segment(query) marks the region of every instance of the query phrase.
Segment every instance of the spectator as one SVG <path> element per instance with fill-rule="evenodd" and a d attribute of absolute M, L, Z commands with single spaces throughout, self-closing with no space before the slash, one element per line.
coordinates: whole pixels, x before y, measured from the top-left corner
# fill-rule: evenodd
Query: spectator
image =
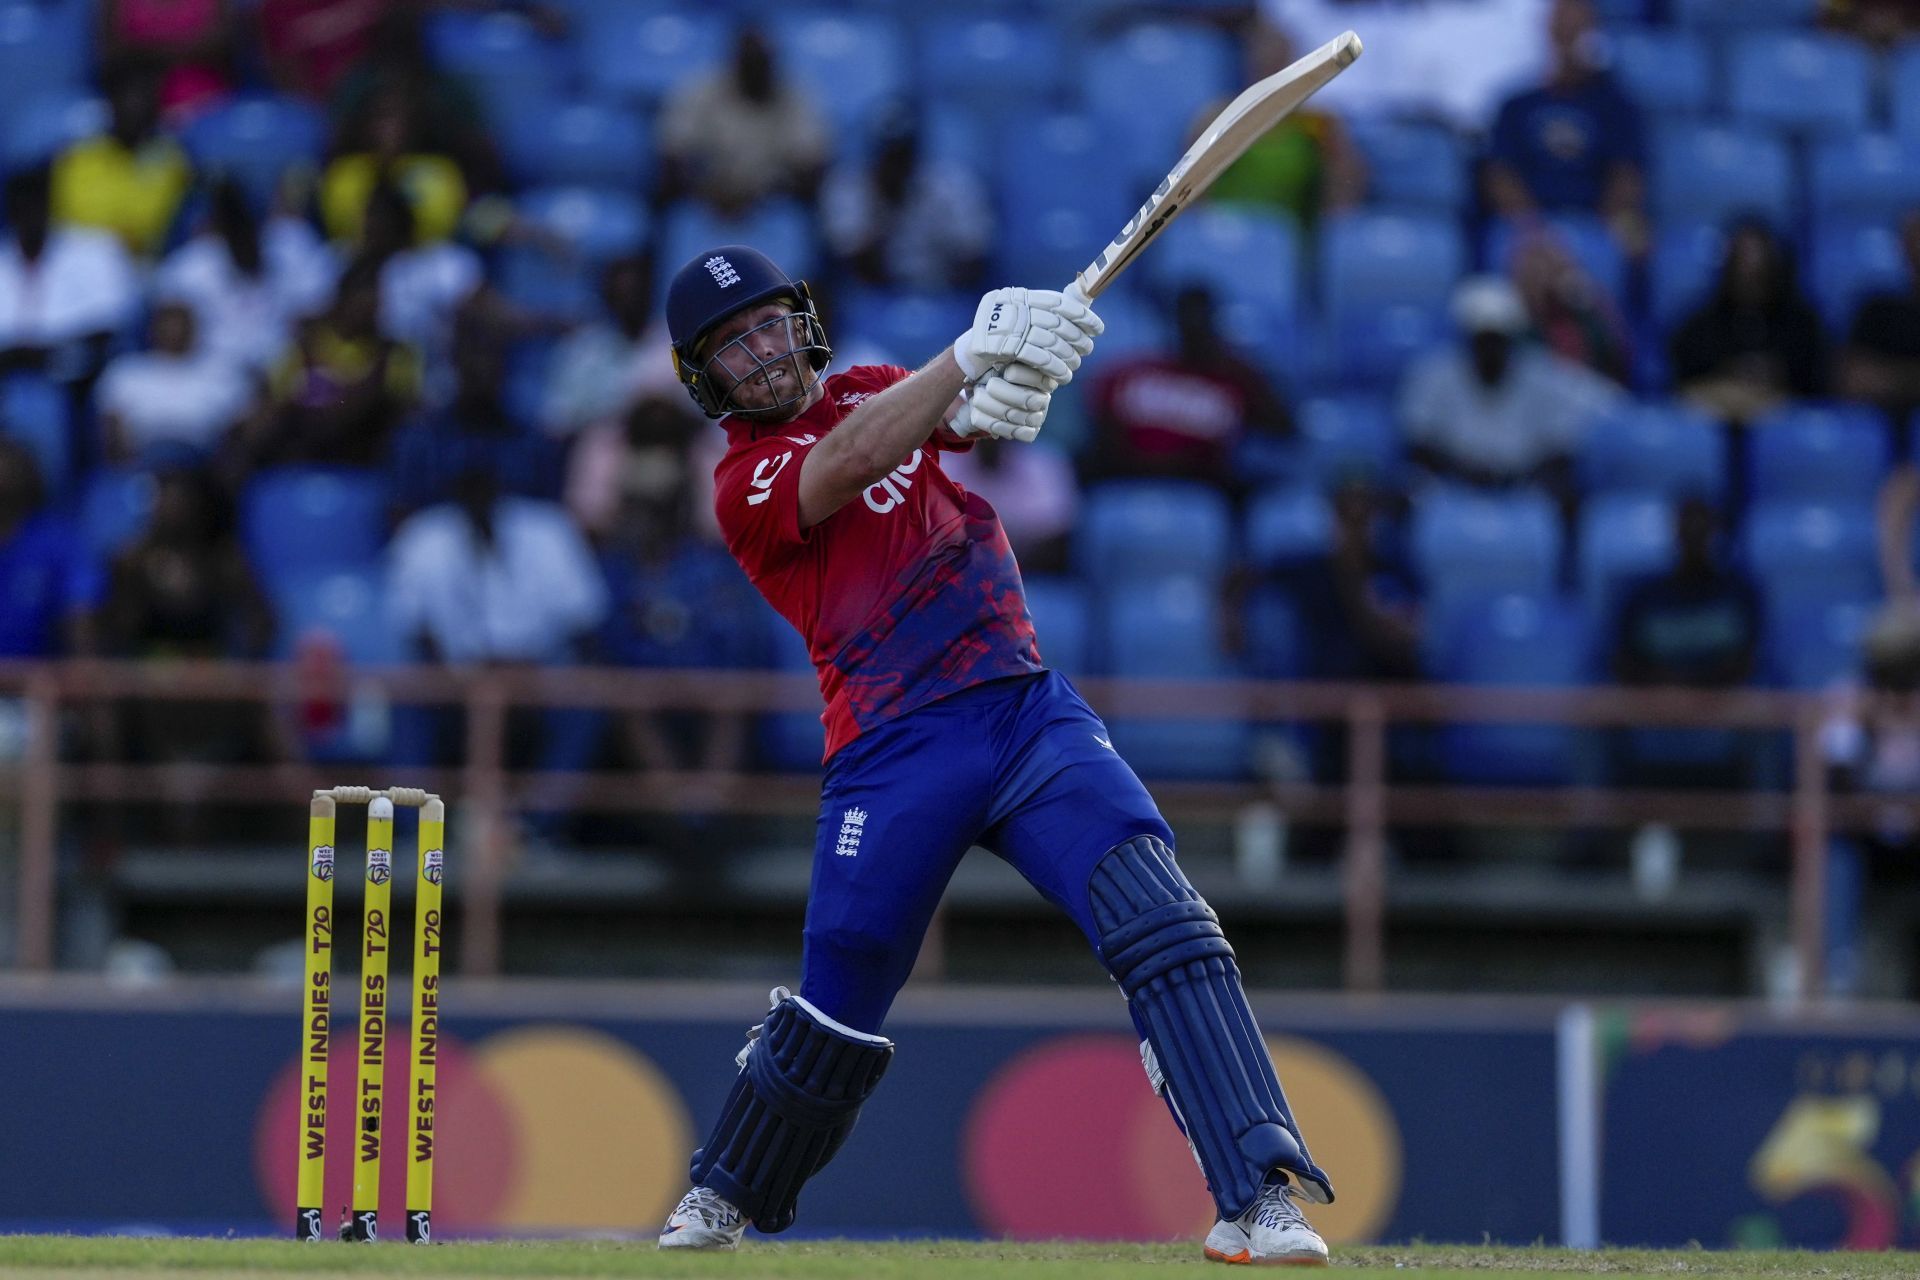
<path fill-rule="evenodd" d="M 54 229 L 51 224 L 51 176 L 45 165 L 16 171 L 5 184 L 6 221 L 12 235 L 0 248 L 0 368 L 42 368 L 60 382 L 82 384 L 97 374 L 109 340 L 131 317 L 138 302 L 138 285 L 133 266 L 117 238 L 85 227 Z"/>
<path fill-rule="evenodd" d="M 435 9 L 449 6 L 441 0 L 381 3 L 382 13 L 366 56 L 358 60 L 328 96 L 338 138 L 363 137 L 371 115 L 385 109 L 383 103 L 392 94 L 404 99 L 415 130 L 415 141 L 420 150 L 451 157 L 459 166 L 470 191 L 495 191 L 500 185 L 500 157 L 488 132 L 486 106 L 465 81 L 438 68 L 428 47 L 426 27 Z M 451 4 L 469 9 L 494 4 L 496 0 L 451 0 Z M 546 10 L 521 6 L 539 19 Z"/>
<path fill-rule="evenodd" d="M 1895 423 L 1904 423 L 1920 406 L 1920 210 L 1909 213 L 1901 224 L 1901 241 L 1908 272 L 1906 289 L 1876 294 L 1863 301 L 1853 317 L 1848 340 L 1838 363 L 1838 391 L 1842 396 L 1875 404 Z"/>
<path fill-rule="evenodd" d="M 1303 229 L 1315 226 L 1322 216 L 1358 204 L 1366 188 L 1365 163 L 1338 116 L 1310 103 L 1255 140 L 1244 155 L 1218 177 L 1207 197 L 1214 202 L 1288 213 Z M 1251 82 L 1276 73 L 1292 63 L 1300 53 L 1287 30 L 1257 18 L 1250 23 L 1244 40 Z M 1204 128 L 1226 103 L 1210 104 L 1195 122 L 1196 130 Z"/>
<path fill-rule="evenodd" d="M 98 11 L 98 53 L 103 62 L 116 63 L 135 56 L 145 57 L 163 70 L 160 88 L 160 107 L 171 113 L 189 113 L 228 93 L 232 85 L 231 69 L 237 26 L 232 0 L 104 0 Z"/>
<path fill-rule="evenodd" d="M 1631 375 L 1631 353 L 1626 325 L 1614 298 L 1584 269 L 1548 227 L 1523 236 L 1517 245 L 1509 271 L 1523 302 L 1532 327 L 1547 350 L 1625 386 Z"/>
<path fill-rule="evenodd" d="M 397 433 L 392 452 L 392 495 L 402 515 L 452 500 L 457 474 L 476 467 L 489 470 L 502 493 L 551 500 L 559 491 L 559 451 L 554 440 L 511 418 L 504 401 L 505 350 L 504 330 L 486 308 L 467 307 L 457 320 L 453 342 L 454 392 L 446 406 L 416 416 Z"/>
<path fill-rule="evenodd" d="M 191 307 L 205 350 L 263 375 L 286 351 L 293 338 L 295 321 L 323 309 L 331 293 L 337 269 L 319 236 L 304 219 L 280 213 L 261 223 L 242 188 L 230 179 L 221 179 L 210 189 L 203 229 L 159 264 L 152 287 L 157 294 L 181 300 Z"/>
<path fill-rule="evenodd" d="M 1554 0 L 1547 22 L 1552 63 L 1543 84 L 1506 100 L 1494 122 L 1485 177 L 1488 204 L 1495 213 L 1520 222 L 1547 213 L 1594 213 L 1606 219 L 1622 245 L 1637 255 L 1647 247 L 1642 123 L 1638 111 L 1594 56 L 1599 24 L 1591 0 Z"/>
<path fill-rule="evenodd" d="M 38 464 L 31 452 L 15 440 L 0 435 L 0 658 L 54 658 L 73 646 L 86 613 L 99 602 L 99 571 L 92 558 L 83 554 L 79 540 L 67 520 L 48 505 Z"/>
<path fill-rule="evenodd" d="M 684 491 L 692 508 L 692 497 L 707 492 L 692 459 L 695 438 L 701 434 L 702 420 L 691 414 L 684 396 L 661 392 L 641 396 L 617 419 L 603 420 L 586 429 L 573 444 L 568 460 L 564 502 L 585 533 L 601 544 L 613 535 L 623 502 L 636 487 L 646 487 L 641 477 L 654 477 L 654 487 Z M 688 515 L 689 529 L 695 528 L 694 516 Z"/>
<path fill-rule="evenodd" d="M 71 145 L 54 161 L 52 198 L 53 218 L 59 223 L 114 232 L 132 254 L 146 259 L 157 255 L 163 247 L 191 183 L 192 172 L 185 152 L 173 137 L 160 133 L 160 77 L 156 68 L 134 60 L 105 76 L 110 109 L 109 131 Z"/>
<path fill-rule="evenodd" d="M 1265 375 L 1234 351 L 1216 327 L 1213 296 L 1204 286 L 1188 285 L 1176 297 L 1177 346 L 1171 353 L 1148 353 L 1121 359 L 1105 368 L 1089 391 L 1095 437 L 1082 459 L 1083 471 L 1091 478 L 1133 477 L 1196 479 L 1232 492 L 1240 486 L 1234 467 L 1236 451 L 1247 433 L 1280 435 L 1292 432 L 1291 412 Z"/>
<path fill-rule="evenodd" d="M 1793 259 L 1776 234 L 1758 219 L 1739 221 L 1730 232 L 1726 254 L 1711 297 L 1679 326 L 1671 341 L 1672 374 L 1683 395 L 1734 424 L 1749 422 L 1784 399 L 1816 397 L 1825 389 L 1826 342 L 1818 315 L 1798 287 Z"/>
<path fill-rule="evenodd" d="M 95 389 L 96 405 L 109 459 L 119 462 L 186 462 L 195 466 L 208 461 L 220 448 L 230 431 L 257 408 L 256 386 L 244 369 L 198 343 L 193 310 L 181 300 L 165 300 L 154 306 L 149 319 L 149 351 L 119 355 L 107 365 Z"/>
<path fill-rule="evenodd" d="M 325 314 L 300 324 L 295 344 L 278 365 L 271 383 L 273 411 L 254 453 L 256 462 L 320 462 L 350 465 L 372 465 L 384 456 L 389 439 L 402 414 L 416 402 L 422 377 L 418 352 L 379 334 L 380 303 L 379 264 L 364 260 L 351 265 L 339 280 L 333 301 Z"/>
<path fill-rule="evenodd" d="M 323 102 L 332 95 L 342 78 L 375 47 L 375 37 L 381 22 L 400 6 L 393 0 L 258 0 L 258 19 L 262 51 L 269 75 L 282 91 Z"/>
<path fill-rule="evenodd" d="M 663 105 L 658 146 L 665 166 L 659 190 L 664 199 L 690 193 L 726 215 L 735 215 L 771 196 L 785 194 L 811 201 L 831 152 L 827 124 L 809 94 L 779 72 L 771 44 L 760 30 L 749 25 L 738 34 L 731 63 L 717 73 L 679 87 Z"/>
<path fill-rule="evenodd" d="M 993 231 L 990 205 L 979 178 L 961 164 L 923 152 L 919 124 L 908 105 L 896 103 L 885 110 L 875 131 L 875 152 L 869 162 L 845 162 L 828 177 L 821 196 L 822 229 L 830 250 L 853 279 L 872 286 L 932 291 L 965 288 L 979 283 Z"/>
<path fill-rule="evenodd" d="M 1309 628 L 1308 675 L 1330 680 L 1407 680 L 1421 675 L 1422 616 L 1418 580 L 1407 555 L 1403 528 L 1396 516 L 1399 496 L 1379 490 L 1368 481 L 1355 478 L 1342 483 L 1333 493 L 1333 542 L 1325 559 L 1280 567 L 1276 579 L 1296 603 Z"/>
<path fill-rule="evenodd" d="M 1680 502 L 1675 516 L 1676 562 L 1671 570 L 1650 576 L 1627 590 L 1619 605 L 1614 648 L 1614 670 L 1622 683 L 1703 688 L 1736 686 L 1750 681 L 1755 671 L 1762 624 L 1759 592 L 1747 574 L 1727 564 L 1719 549 L 1719 518 L 1712 504 L 1697 495 Z"/>
<path fill-rule="evenodd" d="M 637 254 L 615 258 L 605 265 L 601 282 L 604 317 L 577 329 L 557 346 L 547 375 L 541 409 L 542 424 L 549 435 L 571 439 L 592 424 L 617 419 L 642 392 L 667 390 L 678 400 L 684 398 L 673 381 L 671 358 L 664 328 L 652 319 L 653 265 L 648 255 Z"/>
<path fill-rule="evenodd" d="M 1474 277 L 1460 283 L 1453 296 L 1452 313 L 1465 344 L 1426 355 L 1409 370 L 1401 391 L 1400 416 L 1414 459 L 1435 476 L 1481 487 L 1542 483 L 1565 495 L 1570 479 L 1569 462 L 1590 421 L 1619 396 L 1619 390 L 1589 370 L 1526 341 L 1528 316 L 1517 292 L 1504 278 Z"/>
<path fill-rule="evenodd" d="M 376 187 L 388 186 L 404 194 L 414 213 L 414 243 L 427 244 L 451 238 L 459 227 L 468 200 L 467 186 L 459 165 L 448 155 L 424 150 L 412 95 L 406 89 L 397 86 L 383 89 L 370 103 L 363 123 L 346 135 L 342 153 L 325 168 L 318 196 L 323 224 L 330 238 L 341 243 L 361 240 L 369 202 Z"/>
<path fill-rule="evenodd" d="M 940 454 L 942 468 L 967 491 L 986 500 L 998 514 L 1024 573 L 1065 573 L 1068 568 L 1071 538 L 1079 511 L 1079 491 L 1072 464 L 1062 451 L 1044 446 L 1014 446 L 999 440 L 979 439 L 969 451 Z"/>
<path fill-rule="evenodd" d="M 384 183 L 374 188 L 367 201 L 359 248 L 360 260 L 378 264 L 380 275 L 380 329 L 383 337 L 419 350 L 425 363 L 425 398 L 431 403 L 442 403 L 452 391 L 451 362 L 455 317 L 485 286 L 484 267 L 478 255 L 468 246 L 447 239 L 423 243 L 416 240 L 414 210 L 397 188 Z"/>

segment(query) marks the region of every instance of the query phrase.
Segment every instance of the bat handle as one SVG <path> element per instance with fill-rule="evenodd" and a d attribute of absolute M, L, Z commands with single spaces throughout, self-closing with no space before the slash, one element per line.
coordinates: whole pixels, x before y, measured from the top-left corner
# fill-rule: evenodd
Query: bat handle
<path fill-rule="evenodd" d="M 1062 291 L 1066 297 L 1083 305 L 1090 305 L 1092 299 L 1083 287 L 1080 276 L 1076 276 L 1074 280 Z"/>

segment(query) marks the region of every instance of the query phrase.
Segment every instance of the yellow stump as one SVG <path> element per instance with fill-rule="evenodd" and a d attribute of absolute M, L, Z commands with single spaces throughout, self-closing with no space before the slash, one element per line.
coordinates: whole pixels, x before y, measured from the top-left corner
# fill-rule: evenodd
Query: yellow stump
<path fill-rule="evenodd" d="M 437 797 L 429 797 L 420 809 L 413 965 L 413 1024 L 409 1108 L 411 1134 L 408 1155 L 406 1240 L 410 1243 L 430 1243 L 435 1141 L 436 1070 L 439 1027 L 439 967 L 443 947 L 444 805 Z"/>
<path fill-rule="evenodd" d="M 359 1241 L 377 1240 L 381 1157 L 381 1129 L 388 1000 L 389 927 L 391 914 L 394 812 L 391 800 L 377 795 L 368 804 L 365 912 L 361 966 L 361 1000 L 358 1048 L 359 1090 L 350 1238 Z"/>
<path fill-rule="evenodd" d="M 305 926 L 305 968 L 301 1051 L 302 1083 L 299 1112 L 297 1196 L 295 1238 L 308 1243 L 323 1239 L 329 1035 L 331 1019 L 334 848 L 336 805 L 331 796 L 315 794 L 310 805 Z"/>

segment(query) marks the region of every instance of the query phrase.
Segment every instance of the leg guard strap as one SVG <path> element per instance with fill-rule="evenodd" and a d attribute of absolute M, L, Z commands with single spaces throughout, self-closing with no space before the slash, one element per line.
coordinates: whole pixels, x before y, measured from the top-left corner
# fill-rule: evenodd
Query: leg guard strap
<path fill-rule="evenodd" d="M 805 1002 L 779 990 L 774 1007 L 750 1041 L 741 1070 L 705 1146 L 693 1155 L 690 1173 L 693 1183 L 712 1188 L 738 1207 L 763 1232 L 778 1232 L 793 1224 L 800 1187 L 833 1157 L 851 1130 L 862 1104 L 873 1092 L 892 1057 L 892 1042 L 842 1026 Z"/>
<path fill-rule="evenodd" d="M 1236 1218 L 1247 1209 L 1272 1171 L 1286 1170 L 1309 1198 L 1326 1204 L 1334 1197 L 1327 1175 L 1311 1162 L 1244 994 L 1234 957 L 1214 914 L 1178 868 L 1171 850 L 1158 838 L 1145 835 L 1113 848 L 1096 867 L 1088 888 L 1102 956 L 1130 1002 L 1164 1078 L 1166 1094 L 1195 1151 L 1222 1217 Z"/>

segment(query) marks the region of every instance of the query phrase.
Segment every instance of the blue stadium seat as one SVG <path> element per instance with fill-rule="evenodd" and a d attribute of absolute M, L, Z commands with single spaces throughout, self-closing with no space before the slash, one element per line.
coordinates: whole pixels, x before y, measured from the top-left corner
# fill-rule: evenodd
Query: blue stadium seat
<path fill-rule="evenodd" d="M 1253 500 L 1247 512 L 1245 535 L 1247 560 L 1258 570 L 1271 570 L 1291 563 L 1322 557 L 1332 549 L 1333 513 L 1326 495 L 1320 489 L 1287 486 L 1266 490 Z"/>
<path fill-rule="evenodd" d="M 817 263 L 817 252 L 810 212 L 792 199 L 775 199 L 761 203 L 739 218 L 724 218 L 703 204 L 688 199 L 672 206 L 665 212 L 656 243 L 662 270 L 657 273 L 658 302 L 662 302 L 673 272 L 695 255 L 719 244 L 742 243 L 764 252 L 796 279 L 811 275 Z"/>
<path fill-rule="evenodd" d="M 1121 480 L 1094 485 L 1086 495 L 1075 548 L 1078 570 L 1098 589 L 1133 589 L 1133 585 L 1170 577 L 1192 577 L 1218 582 L 1228 570 L 1232 547 L 1232 518 L 1228 503 L 1218 491 L 1198 483 L 1175 481 Z"/>
<path fill-rule="evenodd" d="M 1454 215 L 1467 204 L 1469 163 L 1457 136 L 1443 125 L 1375 118 L 1355 120 L 1350 131 L 1368 165 L 1370 203 L 1403 210 Z"/>
<path fill-rule="evenodd" d="M 1604 290 L 1617 308 L 1625 302 L 1628 278 L 1628 268 L 1625 254 L 1602 219 L 1592 215 L 1558 214 L 1547 218 L 1544 232 L 1562 248 L 1597 286 Z M 1508 274 L 1527 233 L 1509 221 L 1501 220 L 1491 223 L 1486 236 L 1485 257 L 1489 270 L 1503 274 Z"/>
<path fill-rule="evenodd" d="M 1768 671 L 1775 682 L 1788 688 L 1817 689 L 1849 682 L 1860 675 L 1863 640 L 1880 606 L 1875 600 L 1855 599 L 1812 602 L 1794 601 L 1788 608 L 1768 609 L 1765 645 Z"/>
<path fill-rule="evenodd" d="M 1320 674 L 1314 670 L 1307 624 L 1300 607 L 1290 594 L 1275 586 L 1262 584 L 1251 593 L 1246 606 L 1245 638 L 1247 674 L 1262 679 L 1301 679 Z"/>
<path fill-rule="evenodd" d="M 46 492 L 55 499 L 64 494 L 70 482 L 70 403 L 66 392 L 48 379 L 37 374 L 19 373 L 0 381 L 0 432 L 24 444 L 35 456 Z"/>
<path fill-rule="evenodd" d="M 1793 169 L 1789 150 L 1776 134 L 1757 124 L 1678 123 L 1656 130 L 1653 136 L 1651 184 L 1653 210 L 1664 223 L 1684 220 L 1721 223 L 1734 215 L 1751 212 L 1766 217 L 1777 229 L 1790 227 L 1793 215 Z"/>
<path fill-rule="evenodd" d="M 1611 38 L 1614 57 L 1613 71 L 1625 93 L 1645 111 L 1661 118 L 1706 114 L 1711 110 L 1713 95 L 1713 61 L 1709 44 L 1696 32 L 1667 28 L 1639 28 L 1615 32 Z"/>
<path fill-rule="evenodd" d="M 371 567 L 378 559 L 386 538 L 387 493 L 379 472 L 334 467 L 285 467 L 258 473 L 249 483 L 243 496 L 241 518 L 242 539 L 257 572 L 269 580 L 297 573 Z"/>
<path fill-rule="evenodd" d="M 920 147 L 927 157 L 967 167 L 977 174 L 985 174 L 993 168 L 994 157 L 989 130 L 978 116 L 961 105 L 943 102 L 921 102 Z"/>
<path fill-rule="evenodd" d="M 1321 328 L 1314 363 L 1307 367 L 1317 386 L 1370 390 L 1396 385 L 1410 363 L 1452 336 L 1452 324 L 1441 304 L 1430 302 L 1402 302 L 1363 308 L 1335 317 Z"/>
<path fill-rule="evenodd" d="M 1821 139 L 1812 149 L 1809 183 L 1811 212 L 1816 219 L 1840 219 L 1894 223 L 1920 204 L 1920 134 L 1903 136 L 1892 133 L 1861 133 L 1856 135 Z"/>
<path fill-rule="evenodd" d="M 1751 496 L 1755 502 L 1822 501 L 1871 505 L 1891 464 L 1890 432 L 1878 412 L 1862 404 L 1804 405 L 1781 408 L 1754 422 L 1750 428 Z"/>
<path fill-rule="evenodd" d="M 581 319 L 594 314 L 599 304 L 599 268 L 610 259 L 645 247 L 648 216 L 639 197 L 618 191 L 580 187 L 544 188 L 527 194 L 518 205 L 521 216 L 572 246 L 572 255 L 558 255 L 537 244 L 518 244 L 501 251 L 495 277 L 502 291 L 516 303 L 539 312 Z M 682 259 L 699 249 L 686 248 Z"/>
<path fill-rule="evenodd" d="M 107 467 L 97 470 L 89 476 L 80 500 L 78 523 L 81 540 L 89 552 L 100 557 L 110 557 L 143 534 L 151 515 L 156 494 L 156 480 L 150 472 L 128 468 Z"/>
<path fill-rule="evenodd" d="M 877 106 L 906 92 L 912 67 L 907 40 L 899 24 L 889 14 L 811 11 L 786 13 L 772 18 L 769 28 L 781 53 L 783 67 L 812 94 L 842 137 L 851 137 L 865 130 Z"/>
<path fill-rule="evenodd" d="M 10 126 L 19 108 L 36 99 L 83 90 L 87 79 L 90 35 L 84 24 L 76 31 L 59 10 L 24 0 L 0 5 L 0 105 Z"/>
<path fill-rule="evenodd" d="M 1220 645 L 1219 593 L 1211 583 L 1192 578 L 1176 577 L 1117 593 L 1107 603 L 1104 640 L 1112 674 L 1129 678 L 1210 679 L 1233 674 Z M 1247 771 L 1250 740 L 1248 723 L 1239 720 L 1120 717 L 1109 719 L 1114 747 L 1146 778 L 1238 778 Z"/>
<path fill-rule="evenodd" d="M 1671 0 L 1671 13 L 1674 21 L 1687 26 L 1722 28 L 1740 27 L 1753 28 L 1810 25 L 1817 15 L 1822 0 Z"/>
<path fill-rule="evenodd" d="M 1898 231 L 1892 223 L 1865 223 L 1837 218 L 1817 226 L 1805 276 L 1809 294 L 1823 316 L 1836 333 L 1845 334 L 1860 303 L 1873 293 L 1905 291 L 1910 276 Z"/>
<path fill-rule="evenodd" d="M 332 637 L 348 661 L 360 665 L 379 665 L 401 661 L 401 648 L 385 606 L 383 571 L 373 565 L 329 568 L 311 566 L 270 579 L 267 586 L 279 623 L 276 639 L 277 657 L 291 657 L 305 640 L 316 632 Z"/>
<path fill-rule="evenodd" d="M 547 102 L 542 109 L 518 114 L 494 130 L 507 167 L 520 184 L 528 186 L 572 185 L 601 186 L 629 192 L 644 189 L 650 181 L 654 152 L 649 130 L 639 113 L 621 105 L 589 100 L 559 100 Z"/>
<path fill-rule="evenodd" d="M 1455 616 L 1434 647 L 1433 670 L 1442 681 L 1488 686 L 1569 687 L 1586 683 L 1595 671 L 1594 640 L 1587 617 L 1574 605 L 1549 595 L 1509 594 Z M 1456 781 L 1484 784 L 1527 785 L 1565 784 L 1577 779 L 1582 741 L 1578 731 L 1557 725 L 1470 724 L 1444 726 L 1439 733 L 1440 752 L 1447 774 Z"/>
<path fill-rule="evenodd" d="M 470 83 L 490 115 L 501 99 L 524 101 L 536 96 L 553 96 L 572 75 L 571 44 L 547 40 L 523 15 L 505 11 L 476 12 L 444 11 L 433 15 L 427 23 L 426 40 L 429 53 L 439 70 Z"/>
<path fill-rule="evenodd" d="M 182 141 L 202 176 L 221 172 L 240 182 L 263 208 L 273 195 L 282 175 L 291 167 L 320 164 L 329 133 L 324 113 L 308 103 L 289 97 L 256 95 L 237 97 L 190 122 L 181 133 Z"/>
<path fill-rule="evenodd" d="M 1025 579 L 1024 584 L 1028 608 L 1043 661 L 1050 667 L 1076 677 L 1091 671 L 1096 663 L 1094 627 L 1087 590 L 1082 583 L 1068 576 L 1036 575 Z"/>
<path fill-rule="evenodd" d="M 1141 199 L 1170 169 L 1208 116 L 1239 90 L 1239 61 L 1233 42 L 1221 31 L 1199 25 L 1157 21 L 1137 23 L 1116 35 L 1091 44 L 1082 60 L 1080 80 L 1088 111 L 1130 142 L 1108 158 L 1116 168 L 1128 169 Z M 1151 112 L 1140 109 L 1146 101 L 1154 104 Z"/>
<path fill-rule="evenodd" d="M 1909 43 L 1894 54 L 1887 74 L 1893 129 L 1900 138 L 1912 140 L 1920 137 L 1920 45 Z"/>
<path fill-rule="evenodd" d="M 1661 227 L 1656 235 L 1650 272 L 1652 317 L 1662 329 L 1676 324 L 1707 298 L 1716 280 L 1726 249 L 1726 234 L 1720 223 L 1708 221 L 1675 221 Z"/>
<path fill-rule="evenodd" d="M 935 102 L 977 110 L 991 117 L 1034 106 L 1059 106 L 1068 64 L 1060 28 L 1043 18 L 948 13 L 929 17 L 920 24 L 914 87 Z"/>
<path fill-rule="evenodd" d="M 84 87 L 53 91 L 18 105 L 0 136 L 0 168 L 9 171 L 48 160 L 73 143 L 106 131 L 111 120 L 107 103 Z"/>
<path fill-rule="evenodd" d="M 1580 462 L 1583 485 L 1591 494 L 1612 492 L 1679 497 L 1695 494 L 1718 498 L 1726 488 L 1728 448 L 1722 425 L 1682 402 L 1634 402 L 1612 412 L 1593 425 L 1585 438 Z"/>
<path fill-rule="evenodd" d="M 1863 130 L 1868 120 L 1872 65 L 1868 51 L 1856 39 L 1811 31 L 1761 31 L 1737 36 L 1729 53 L 1729 105 L 1734 116 L 1803 133 L 1842 133 Z"/>
<path fill-rule="evenodd" d="M 1217 301 L 1226 304 L 1248 301 L 1268 312 L 1291 317 L 1299 305 L 1300 238 L 1291 218 L 1222 206 L 1205 206 L 1191 210 L 1169 227 L 1155 246 L 1150 261 L 1153 277 L 1168 296 L 1183 284 L 1196 283 L 1207 285 Z"/>
<path fill-rule="evenodd" d="M 1550 499 L 1536 490 L 1494 495 L 1450 487 L 1436 487 L 1423 492 L 1414 505 L 1411 535 L 1413 561 L 1430 594 L 1457 600 L 1507 593 L 1546 594 L 1554 590 L 1561 561 L 1563 537 L 1559 516 Z"/>
<path fill-rule="evenodd" d="M 1578 551 L 1579 593 L 1590 617 L 1601 620 L 1611 619 L 1623 592 L 1634 580 L 1669 568 L 1675 553 L 1674 507 L 1665 497 L 1641 493 L 1616 492 L 1591 496 L 1583 506 L 1579 518 Z"/>
<path fill-rule="evenodd" d="M 1001 273 L 1005 278 L 1057 282 L 1038 287 L 1061 287 L 1108 243 L 1133 209 L 1124 177 L 1112 161 L 1117 140 L 1090 116 L 1058 113 L 1008 134 L 1002 141 L 999 169 L 1001 233 L 998 237 Z"/>
<path fill-rule="evenodd" d="M 1256 365 L 1277 383 L 1289 383 L 1298 369 L 1303 323 L 1292 301 L 1266 301 L 1249 297 L 1228 299 L 1216 308 L 1215 325 L 1220 336 L 1244 358 Z"/>
<path fill-rule="evenodd" d="M 1879 593 L 1876 535 L 1872 509 L 1853 503 L 1781 502 L 1757 504 L 1749 515 L 1745 529 L 1744 548 L 1749 571 L 1773 599 L 1813 596 L 1823 598 L 1871 598 Z"/>
<path fill-rule="evenodd" d="M 1388 402 L 1376 393 L 1317 396 L 1298 405 L 1295 418 L 1305 449 L 1308 472 L 1324 488 L 1332 488 L 1348 477 L 1359 476 L 1392 486 L 1400 474 L 1403 462 L 1401 438 Z"/>
<path fill-rule="evenodd" d="M 850 348 L 856 345 L 874 346 L 905 367 L 918 368 L 971 326 L 978 299 L 974 294 L 931 294 L 858 288 L 839 295 L 834 314 L 826 316 L 830 342 Z"/>
<path fill-rule="evenodd" d="M 1320 293 L 1329 316 L 1337 321 L 1398 305 L 1413 305 L 1440 310 L 1466 264 L 1457 228 L 1448 219 L 1363 211 L 1330 220 L 1323 229 Z"/>
<path fill-rule="evenodd" d="M 731 58 L 734 34 L 730 17 L 716 8 L 663 11 L 610 3 L 593 5 L 575 36 L 580 48 L 584 77 L 595 96 L 655 103 L 683 81 L 707 75 Z"/>

